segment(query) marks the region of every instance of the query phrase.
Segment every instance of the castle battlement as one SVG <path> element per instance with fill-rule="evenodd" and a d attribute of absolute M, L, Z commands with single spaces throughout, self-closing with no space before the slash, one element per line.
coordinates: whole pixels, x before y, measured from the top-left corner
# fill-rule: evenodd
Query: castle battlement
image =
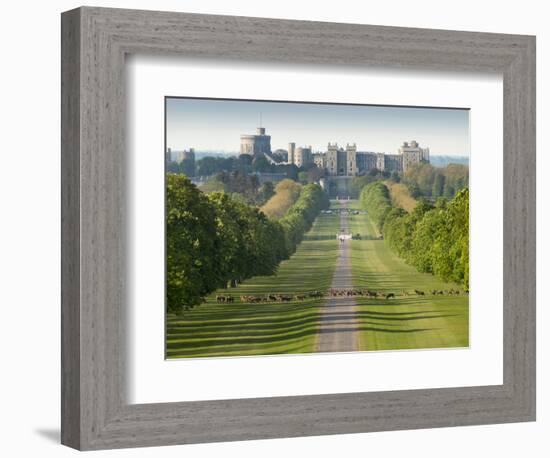
<path fill-rule="evenodd" d="M 395 155 L 382 152 L 372 152 L 358 151 L 356 143 L 346 143 L 345 148 L 339 147 L 337 143 L 328 142 L 326 151 L 314 153 L 311 146 L 296 147 L 296 143 L 292 142 L 288 143 L 288 163 L 301 167 L 313 164 L 320 168 L 324 168 L 329 176 L 355 176 L 375 169 L 385 172 L 405 172 L 414 164 L 422 162 L 429 162 L 429 148 L 422 148 L 416 140 L 411 140 L 410 142 L 404 141 Z M 240 153 L 254 156 L 264 154 L 271 155 L 271 136 L 266 134 L 265 127 L 258 127 L 255 134 L 243 134 L 240 138 Z"/>

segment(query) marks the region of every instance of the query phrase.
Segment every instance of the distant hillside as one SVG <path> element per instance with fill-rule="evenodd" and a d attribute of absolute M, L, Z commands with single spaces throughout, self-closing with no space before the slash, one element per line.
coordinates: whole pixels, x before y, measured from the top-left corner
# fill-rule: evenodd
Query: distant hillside
<path fill-rule="evenodd" d="M 469 156 L 458 156 L 436 155 L 430 155 L 430 163 L 435 167 L 444 167 L 450 164 L 459 164 L 469 166 Z"/>

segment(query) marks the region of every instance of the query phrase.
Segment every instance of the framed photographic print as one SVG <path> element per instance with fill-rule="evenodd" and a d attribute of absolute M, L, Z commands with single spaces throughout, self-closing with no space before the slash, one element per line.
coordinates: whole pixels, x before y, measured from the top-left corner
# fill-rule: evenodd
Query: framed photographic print
<path fill-rule="evenodd" d="M 62 443 L 83 450 L 527 421 L 535 419 L 535 38 L 525 36 L 82 7 L 62 14 Z"/>
<path fill-rule="evenodd" d="M 166 357 L 171 358 L 462 347 L 469 347 L 468 304 L 469 266 L 469 109 L 456 109 L 166 97 L 166 103 L 166 199 L 167 315 Z M 445 151 L 452 156 L 434 156 L 416 141 L 400 141 L 405 132 L 414 132 L 437 151 Z M 343 140 L 349 134 L 355 138 L 341 147 L 330 139 Z M 255 120 L 260 125 L 251 133 L 240 134 Z M 369 145 L 366 152 L 357 145 Z"/>

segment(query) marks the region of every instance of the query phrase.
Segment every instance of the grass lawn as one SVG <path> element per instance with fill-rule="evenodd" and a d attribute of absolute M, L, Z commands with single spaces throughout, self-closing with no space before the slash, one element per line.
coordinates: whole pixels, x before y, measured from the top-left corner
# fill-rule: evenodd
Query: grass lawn
<path fill-rule="evenodd" d="M 460 347 L 469 346 L 469 301 L 467 295 L 453 296 L 430 295 L 429 290 L 440 290 L 459 289 L 458 285 L 444 282 L 430 274 L 419 273 L 414 267 L 408 265 L 391 251 L 383 240 L 365 240 L 366 236 L 375 236 L 379 235 L 367 215 L 350 215 L 350 225 L 353 233 L 360 233 L 365 239 L 352 241 L 352 270 L 354 286 L 387 293 L 393 292 L 397 297 L 393 299 L 375 299 L 357 298 L 357 312 L 360 330 L 359 345 L 360 350 L 380 350 Z M 424 291 L 427 296 L 404 296 L 403 291 L 412 293 L 415 289 Z M 358 202 L 353 200 L 349 208 L 358 208 Z"/>
<path fill-rule="evenodd" d="M 339 215 L 320 215 L 294 255 L 280 265 L 277 275 L 251 278 L 236 288 L 220 290 L 208 297 L 206 303 L 179 316 L 167 315 L 167 358 L 258 355 L 314 352 L 316 346 L 320 306 L 323 300 L 308 300 L 285 303 L 274 302 L 254 303 L 241 303 L 238 298 L 242 295 L 263 295 L 271 293 L 296 294 L 329 288 L 335 267 L 338 246 L 335 235 L 339 228 Z M 233 304 L 217 304 L 215 298 L 216 294 L 232 295 L 236 298 Z"/>

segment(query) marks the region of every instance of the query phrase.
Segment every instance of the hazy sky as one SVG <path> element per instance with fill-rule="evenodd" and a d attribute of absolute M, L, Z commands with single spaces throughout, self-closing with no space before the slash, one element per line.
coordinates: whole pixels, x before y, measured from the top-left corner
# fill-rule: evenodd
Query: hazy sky
<path fill-rule="evenodd" d="M 429 147 L 431 154 L 469 156 L 469 110 L 379 106 L 246 101 L 168 98 L 166 102 L 167 146 L 175 150 L 185 149 L 239 151 L 240 134 L 254 134 L 260 123 L 260 113 L 262 118 L 262 126 L 266 128 L 266 134 L 271 135 L 272 151 L 279 148 L 287 149 L 289 142 L 295 142 L 297 146 L 312 145 L 314 150 L 325 151 L 328 142 L 336 142 L 341 146 L 351 143 L 356 143 L 359 151 L 369 151 L 395 153 L 403 141 L 417 140 L 421 147 Z"/>

